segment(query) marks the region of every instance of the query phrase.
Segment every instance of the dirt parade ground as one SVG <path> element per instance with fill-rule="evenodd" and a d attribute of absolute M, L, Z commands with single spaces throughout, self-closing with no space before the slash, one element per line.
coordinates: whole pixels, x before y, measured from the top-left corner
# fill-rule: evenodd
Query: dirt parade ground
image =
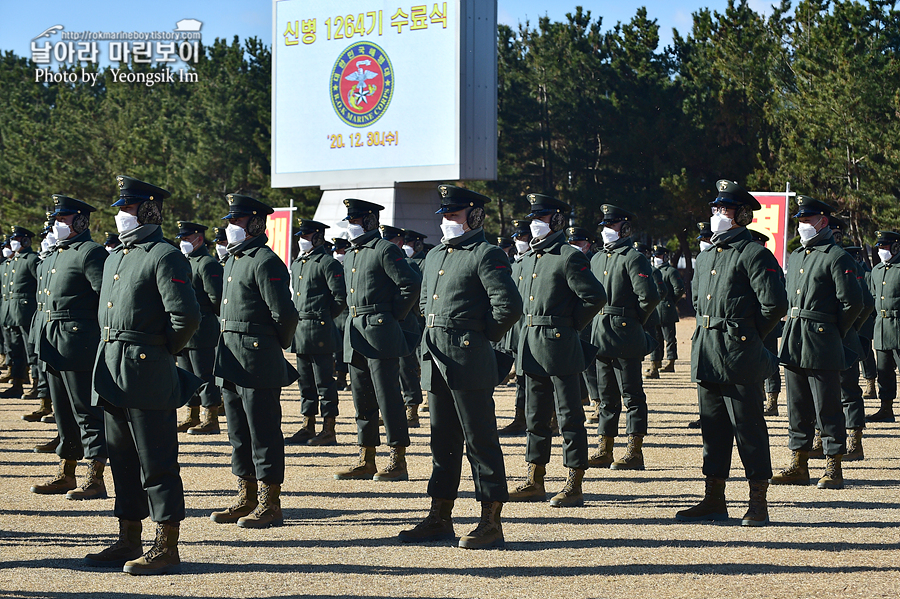
<path fill-rule="evenodd" d="M 111 498 L 80 502 L 30 493 L 30 486 L 56 474 L 56 455 L 33 453 L 32 447 L 53 437 L 53 425 L 24 422 L 19 416 L 35 408 L 36 401 L 4 400 L 0 410 L 0 598 L 185 596 L 190 597 L 651 597 L 655 598 L 746 597 L 898 597 L 900 578 L 897 424 L 870 424 L 864 435 L 865 461 L 844 464 L 844 490 L 821 490 L 814 487 L 769 487 L 769 509 L 772 525 L 762 528 L 741 528 L 739 519 L 746 509 L 748 489 L 736 450 L 727 491 L 730 521 L 714 523 L 677 523 L 674 512 L 696 502 L 702 493 L 700 431 L 687 426 L 697 415 L 697 394 L 688 370 L 693 319 L 680 322 L 677 371 L 645 383 L 650 407 L 650 431 L 644 445 L 646 471 L 589 470 L 584 483 L 585 507 L 554 510 L 548 503 L 505 504 L 502 517 L 506 549 L 468 552 L 454 542 L 400 545 L 396 535 L 425 516 L 429 503 L 425 490 L 431 469 L 427 415 L 411 434 L 408 482 L 336 481 L 333 472 L 357 460 L 356 427 L 350 392 L 341 392 L 337 447 L 287 447 L 287 474 L 282 493 L 285 526 L 254 531 L 210 522 L 209 513 L 232 503 L 236 485 L 230 470 L 230 448 L 226 434 L 180 437 L 180 460 L 186 492 L 187 516 L 181 527 L 182 574 L 142 577 L 85 567 L 82 557 L 112 543 L 117 531 L 111 474 L 105 475 Z M 454 516 L 456 534 L 467 534 L 479 516 L 469 468 L 466 464 Z M 788 463 L 786 410 L 782 393 L 779 416 L 768 419 L 775 471 Z M 525 471 L 524 436 L 502 438 L 510 489 L 521 482 Z M 296 432 L 300 422 L 299 394 L 295 385 L 283 392 L 284 434 Z M 562 489 L 566 474 L 557 437 L 547 475 L 548 493 Z M 495 393 L 499 424 L 509 423 L 514 411 L 514 387 L 502 386 Z M 810 461 L 810 477 L 820 477 L 824 461 Z M 152 542 L 153 525 L 144 521 L 144 548 Z M 387 448 L 379 447 L 378 466 L 387 462 Z M 616 458 L 624 451 L 624 435 L 617 438 Z M 596 445 L 596 426 L 588 425 L 592 446 Z M 875 410 L 877 400 L 867 400 L 867 412 Z M 87 467 L 81 461 L 76 474 L 81 478 Z"/>

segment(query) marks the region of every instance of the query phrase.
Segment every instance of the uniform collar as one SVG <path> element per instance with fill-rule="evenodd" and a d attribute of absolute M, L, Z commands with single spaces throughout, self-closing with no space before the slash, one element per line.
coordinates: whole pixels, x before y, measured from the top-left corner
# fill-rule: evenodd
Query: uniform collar
<path fill-rule="evenodd" d="M 633 249 L 632 244 L 632 240 L 630 236 L 619 239 L 607 247 L 605 243 L 602 251 L 609 254 L 613 253 L 622 254 L 626 253 L 629 250 Z"/>
<path fill-rule="evenodd" d="M 251 255 L 256 251 L 267 244 L 268 238 L 264 233 L 245 240 L 233 248 L 229 248 L 229 254 L 234 255 L 250 254 Z"/>
<path fill-rule="evenodd" d="M 752 235 L 746 227 L 739 227 L 731 230 L 714 233 L 710 241 L 717 247 L 726 247 L 736 242 L 752 240 Z"/>
<path fill-rule="evenodd" d="M 531 245 L 527 253 L 528 254 L 539 251 L 546 251 L 552 246 L 560 244 L 565 232 L 563 231 L 558 231 L 551 234 L 540 240 L 535 245 Z"/>
<path fill-rule="evenodd" d="M 326 249 L 324 245 L 320 245 L 306 253 L 299 255 L 297 259 L 300 260 L 311 259 L 318 256 L 326 254 Z"/>
<path fill-rule="evenodd" d="M 158 242 L 163 240 L 162 228 L 158 225 L 145 224 L 134 229 L 121 234 L 119 238 L 122 243 L 117 249 L 135 246 L 145 243 Z"/>
<path fill-rule="evenodd" d="M 188 256 L 191 258 L 200 258 L 204 256 L 208 256 L 210 255 L 207 247 L 205 243 L 203 243 L 199 246 L 192 252 Z"/>
<path fill-rule="evenodd" d="M 85 230 L 71 238 L 59 241 L 57 243 L 54 248 L 64 249 L 76 243 L 87 241 L 91 241 L 90 229 L 85 229 Z"/>
<path fill-rule="evenodd" d="M 350 241 L 352 245 L 358 247 L 374 247 L 375 243 L 382 238 L 379 231 L 380 230 L 376 229 L 368 232 Z"/>
<path fill-rule="evenodd" d="M 483 228 L 478 228 L 469 231 L 458 237 L 451 240 L 442 240 L 441 244 L 437 247 L 451 247 L 455 249 L 470 249 L 481 243 L 486 241 L 484 234 Z"/>

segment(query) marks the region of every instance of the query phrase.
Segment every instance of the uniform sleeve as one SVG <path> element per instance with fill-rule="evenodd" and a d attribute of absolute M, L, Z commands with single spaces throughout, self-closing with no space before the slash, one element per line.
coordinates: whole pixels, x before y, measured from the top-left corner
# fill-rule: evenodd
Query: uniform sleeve
<path fill-rule="evenodd" d="M 223 267 L 213 259 L 204 259 L 202 262 L 201 278 L 204 290 L 212 304 L 214 313 L 219 316 L 223 289 Z"/>
<path fill-rule="evenodd" d="M 427 287 L 425 279 L 425 273 L 428 271 L 425 267 L 425 263 L 427 260 L 427 255 L 424 261 L 423 259 L 422 265 L 420 269 L 421 277 L 421 285 L 419 297 L 419 312 L 424 315 L 426 307 L 427 301 Z"/>
<path fill-rule="evenodd" d="M 299 319 L 299 315 L 293 303 L 289 286 L 289 273 L 284 263 L 273 253 L 266 258 L 260 261 L 255 271 L 257 287 L 263 300 L 269 308 L 281 347 L 287 349 L 291 344 Z"/>
<path fill-rule="evenodd" d="M 591 271 L 590 263 L 583 253 L 579 251 L 572 253 L 566 263 L 566 278 L 569 287 L 579 300 L 573 312 L 574 327 L 579 331 L 589 324 L 593 318 L 607 302 L 607 297 L 604 287 Z"/>
<path fill-rule="evenodd" d="M 397 287 L 398 293 L 393 302 L 393 315 L 399 321 L 404 319 L 419 297 L 421 286 L 421 277 L 415 273 L 409 265 L 404 252 L 394 244 L 385 245 L 385 250 L 382 254 L 382 266 L 384 271 Z"/>
<path fill-rule="evenodd" d="M 653 269 L 653 277 L 655 281 L 657 286 L 657 290 L 660 298 L 660 302 L 666 299 L 668 295 L 668 290 L 665 283 L 662 272 L 658 269 Z"/>
<path fill-rule="evenodd" d="M 744 267 L 748 277 L 751 288 L 755 294 L 760 307 L 756 320 L 757 329 L 761 338 L 765 339 L 781 319 L 787 313 L 788 303 L 783 272 L 773 254 L 766 249 L 755 254 Z"/>
<path fill-rule="evenodd" d="M 325 268 L 326 282 L 332 296 L 331 308 L 330 313 L 332 318 L 338 317 L 347 305 L 346 298 L 346 286 L 344 280 L 344 273 L 342 265 L 336 260 L 330 257 L 325 260 Z"/>
<path fill-rule="evenodd" d="M 103 247 L 93 247 L 90 251 L 86 252 L 82 266 L 82 269 L 85 277 L 94 292 L 99 296 L 102 283 L 104 266 L 109 254 Z"/>
<path fill-rule="evenodd" d="M 485 254 L 478 267 L 478 275 L 481 282 L 488 295 L 491 306 L 491 311 L 487 318 L 485 333 L 490 341 L 497 342 L 501 340 L 506 332 L 518 321 L 523 312 L 523 304 L 522 299 L 512 279 L 509 261 L 504 252 L 496 247 L 492 247 Z"/>
<path fill-rule="evenodd" d="M 842 338 L 855 323 L 860 313 L 863 309 L 863 294 L 857 277 L 855 261 L 845 251 L 835 261 L 831 271 L 835 286 L 836 298 L 841 305 L 841 309 L 838 318 L 838 327 Z"/>
<path fill-rule="evenodd" d="M 875 303 L 874 297 L 870 291 L 870 285 L 865 273 L 862 268 L 857 266 L 857 280 L 860 287 L 863 303 L 863 307 L 859 315 L 855 324 L 856 329 L 858 332 L 867 320 L 873 311 Z"/>
<path fill-rule="evenodd" d="M 631 261 L 628 270 L 633 290 L 638 299 L 638 309 L 640 322 L 644 324 L 661 300 L 656 281 L 652 273 L 652 267 L 646 257 L 634 251 L 634 257 Z"/>
<path fill-rule="evenodd" d="M 180 352 L 198 329 L 201 319 L 200 308 L 191 281 L 191 264 L 179 252 L 171 251 L 164 254 L 157 265 L 156 271 L 157 285 L 164 309 L 169 321 L 166 327 L 167 349 L 173 354 Z"/>
<path fill-rule="evenodd" d="M 38 268 L 41 262 L 41 261 L 37 254 L 33 254 L 33 258 L 26 261 L 26 264 L 29 271 L 36 281 L 38 278 Z"/>
<path fill-rule="evenodd" d="M 669 275 L 668 273 L 669 282 L 674 291 L 674 297 L 670 298 L 673 303 L 677 302 L 685 293 L 685 286 L 683 278 L 676 267 L 668 268 Z"/>

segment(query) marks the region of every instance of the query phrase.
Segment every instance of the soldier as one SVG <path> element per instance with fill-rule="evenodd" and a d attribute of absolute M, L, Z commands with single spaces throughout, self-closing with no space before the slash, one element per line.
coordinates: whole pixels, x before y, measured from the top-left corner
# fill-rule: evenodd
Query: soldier
<path fill-rule="evenodd" d="M 892 231 L 878 231 L 875 245 L 881 262 L 874 267 L 871 274 L 871 291 L 875 299 L 875 316 L 873 344 L 876 354 L 878 393 L 881 408 L 865 418 L 870 422 L 894 422 L 893 402 L 897 393 L 896 369 L 900 364 L 900 268 L 896 268 L 900 260 L 900 233 Z"/>
<path fill-rule="evenodd" d="M 40 494 L 65 494 L 68 499 L 106 498 L 107 494 L 103 475 L 108 457 L 103 408 L 92 404 L 92 370 L 100 339 L 100 331 L 97 318 L 104 263 L 108 256 L 101 245 L 91 239 L 89 227 L 93 207 L 77 199 L 54 194 L 55 211 L 51 215 L 54 219 L 54 238 L 58 240 L 42 264 L 43 309 L 41 323 L 37 328 L 37 350 L 40 361 L 48 366 L 47 375 L 59 439 L 56 451 L 61 459 L 58 477 L 43 485 L 34 485 L 31 491 Z M 77 488 L 74 474 L 77 459 L 89 459 L 88 473 L 81 487 Z"/>
<path fill-rule="evenodd" d="M 337 344 L 334 321 L 346 308 L 346 296 L 343 267 L 326 248 L 324 235 L 328 225 L 312 220 L 300 218 L 297 229 L 300 253 L 290 268 L 294 304 L 300 317 L 293 342 L 299 376 L 298 383 L 301 396 L 301 411 L 303 423 L 299 431 L 286 439 L 285 443 L 295 445 L 336 445 L 335 425 L 338 414 L 338 389 L 334 374 L 334 354 Z M 321 403 L 322 430 L 316 435 L 315 422 Z"/>
<path fill-rule="evenodd" d="M 517 287 L 524 303 L 525 318 L 517 352 L 516 373 L 525 376 L 527 436 L 526 459 L 528 466 L 527 480 L 510 495 L 510 501 L 545 501 L 544 477 L 550 456 L 552 439 L 549 422 L 554 406 L 562 438 L 564 461 L 568 474 L 565 486 L 549 503 L 554 507 L 583 506 L 582 481 L 588 461 L 588 440 L 584 422 L 580 378 L 587 365 L 594 361 L 596 350 L 588 344 L 586 352 L 578 332 L 585 328 L 606 302 L 605 290 L 590 270 L 590 263 L 582 252 L 567 244 L 564 230 L 566 217 L 572 209 L 560 200 L 540 194 L 529 194 L 532 241 L 530 250 L 522 256 Z"/>
<path fill-rule="evenodd" d="M 219 339 L 216 351 L 214 373 L 222 389 L 232 453 L 232 472 L 238 479 L 238 497 L 234 505 L 211 514 L 211 520 L 220 523 L 234 523 L 243 528 L 260 528 L 280 525 L 284 522 L 279 495 L 285 472 L 284 441 L 281 427 L 282 413 L 280 401 L 281 389 L 297 380 L 298 372 L 285 360 L 282 349 L 290 347 L 298 322 L 298 313 L 292 302 L 287 267 L 267 245 L 266 216 L 274 210 L 261 201 L 245 195 L 227 194 L 229 212 L 222 218 L 229 223 L 226 229 L 230 257 L 224 267 Z"/>
<path fill-rule="evenodd" d="M 343 339 L 346 322 L 349 312 L 345 301 L 344 309 L 334 320 L 337 332 L 336 345 L 334 353 L 334 358 L 336 378 L 336 384 L 339 391 L 350 391 L 350 387 L 347 379 L 349 372 L 349 367 L 343 358 Z M 350 242 L 346 239 L 342 237 L 332 239 L 332 257 L 342 265 L 346 256 L 346 252 L 350 247 Z"/>
<path fill-rule="evenodd" d="M 189 259 L 192 273 L 192 283 L 202 316 L 200 327 L 176 359 L 179 367 L 196 375 L 204 382 L 196 394 L 188 401 L 188 417 L 177 426 L 177 431 L 195 435 L 220 433 L 218 415 L 222 397 L 220 389 L 216 384 L 213 372 L 216 346 L 219 334 L 218 318 L 223 284 L 223 267 L 210 255 L 205 242 L 204 233 L 208 227 L 187 221 L 179 221 L 177 235 L 182 253 Z M 202 419 L 199 414 L 201 405 L 203 409 Z"/>
<path fill-rule="evenodd" d="M 115 219 L 122 244 L 105 261 L 99 300 L 100 343 L 93 369 L 92 406 L 103 406 L 109 459 L 116 491 L 114 515 L 119 519 L 119 540 L 99 553 L 86 555 L 88 566 L 121 567 L 129 574 L 157 574 L 180 571 L 180 559 L 177 546 L 180 522 L 185 518 L 183 483 L 179 473 L 176 409 L 190 398 L 202 382 L 194 375 L 176 367 L 175 358 L 197 329 L 202 318 L 190 281 L 190 266 L 183 256 L 163 238 L 161 227 L 163 200 L 171 195 L 167 190 L 120 174 L 116 177 L 120 196 L 113 206 L 121 208 Z M 151 549 L 141 556 L 141 521 L 149 515 L 157 524 L 156 539 Z"/>
<path fill-rule="evenodd" d="M 590 408 L 589 413 L 586 413 L 586 422 L 592 424 L 599 422 L 598 406 L 600 396 L 597 375 L 597 365 L 595 360 L 590 360 L 582 374 L 583 386 L 585 390 Z M 593 247 L 596 240 L 588 230 L 581 227 L 570 227 L 566 230 L 567 238 L 567 243 L 581 251 L 590 262 L 594 255 Z M 580 339 L 586 343 L 590 343 L 592 331 L 592 326 L 585 326 L 580 332 Z"/>
<path fill-rule="evenodd" d="M 431 508 L 427 517 L 412 529 L 402 531 L 399 535 L 401 542 L 419 542 L 455 538 L 451 514 L 460 482 L 464 442 L 474 478 L 475 498 L 482 506 L 480 525 L 458 542 L 461 548 L 478 549 L 503 546 L 504 540 L 500 517 L 502 505 L 508 498 L 504 463 L 496 425 L 492 390 L 500 380 L 495 353 L 490 343 L 499 341 L 522 314 L 522 301 L 511 278 L 508 259 L 501 250 L 486 241 L 483 229 L 484 205 L 490 199 L 472 191 L 442 184 L 440 190 L 443 239 L 427 256 L 424 266 L 420 307 L 427 321 L 423 342 L 423 385 L 429 396 L 433 471 L 428 486 Z"/>
<path fill-rule="evenodd" d="M 511 264 L 513 261 L 513 257 L 515 253 L 515 248 L 514 243 L 511 237 L 499 236 L 496 239 L 496 243 L 499 248 L 506 254 Z"/>
<path fill-rule="evenodd" d="M 34 233 L 22 227 L 13 227 L 10 237 L 10 249 L 15 253 L 8 268 L 8 293 L 7 322 L 10 334 L 9 367 L 8 379 L 12 384 L 10 388 L 0 393 L 0 398 L 21 398 L 24 392 L 24 386 L 30 371 L 35 385 L 37 381 L 37 359 L 34 353 L 34 345 L 28 342 L 32 320 L 36 310 L 37 276 L 38 265 L 40 261 L 38 255 L 31 247 Z"/>
<path fill-rule="evenodd" d="M 108 253 L 111 253 L 121 245 L 118 234 L 114 233 L 106 233 L 107 236 L 103 244 Z"/>
<path fill-rule="evenodd" d="M 699 233 L 696 239 L 698 241 L 700 252 L 705 251 L 714 245 L 710 241 L 712 234 L 709 221 L 696 223 Z M 688 427 L 697 429 L 701 428 L 701 421 L 699 418 L 688 423 Z M 772 352 L 773 356 L 777 352 Z M 780 375 L 779 377 L 779 385 L 780 383 Z"/>
<path fill-rule="evenodd" d="M 765 388 L 766 396 L 763 416 L 778 416 L 778 412 L 777 401 L 781 391 L 781 371 L 779 367 L 775 372 L 765 379 Z M 763 342 L 765 348 L 774 355 L 778 355 L 778 339 L 782 336 L 784 322 L 780 319 L 775 327 L 765 338 Z M 755 242 L 764 247 L 770 239 L 768 235 L 754 229 L 749 230 Z"/>
<path fill-rule="evenodd" d="M 351 387 L 356 413 L 360 450 L 358 463 L 335 474 L 336 480 L 371 479 L 382 481 L 407 480 L 406 449 L 410 443 L 399 379 L 400 358 L 412 352 L 415 346 L 407 337 L 400 324 L 414 305 L 420 289 L 421 279 L 408 264 L 405 254 L 398 246 L 382 239 L 378 229 L 378 216 L 382 206 L 359 199 L 346 199 L 351 246 L 344 263 L 345 281 L 348 292 L 349 313 L 343 339 L 344 359 L 350 366 Z M 378 418 L 379 410 L 383 418 L 390 457 L 388 467 L 378 472 L 375 463 L 375 450 L 379 443 Z"/>
<path fill-rule="evenodd" d="M 863 399 L 878 399 L 876 386 L 877 376 L 875 357 L 872 345 L 874 334 L 875 313 L 874 308 L 859 330 L 858 335 L 863 348 L 863 354 L 860 361 L 862 366 L 862 374 L 865 381 L 865 389 L 863 393 Z M 871 269 L 866 260 L 865 250 L 857 245 L 844 248 L 857 262 L 858 272 L 863 275 L 868 293 L 871 296 Z"/>
<path fill-rule="evenodd" d="M 4 343 L 4 368 L 8 371 L 0 378 L 0 382 L 5 383 L 10 381 L 11 377 L 10 366 L 12 357 L 10 353 L 12 350 L 11 338 L 12 334 L 9 326 L 8 315 L 10 303 L 9 292 L 9 277 L 14 254 L 10 247 L 10 240 L 9 236 L 4 236 L 2 246 L 2 255 L 3 261 L 0 265 L 0 274 L 2 274 L 2 301 L 0 301 L 0 329 L 2 327 Z"/>
<path fill-rule="evenodd" d="M 668 249 L 662 245 L 654 245 L 652 253 L 652 266 L 658 270 L 667 291 L 656 308 L 660 321 L 656 334 L 658 345 L 651 354 L 651 359 L 659 372 L 675 372 L 675 363 L 678 358 L 677 351 L 676 324 L 679 320 L 677 304 L 685 292 L 684 281 L 678 270 L 670 262 Z M 665 341 L 666 365 L 662 367 L 663 347 Z"/>
<path fill-rule="evenodd" d="M 39 287 L 37 297 L 37 309 L 32 319 L 29 342 L 34 346 L 34 351 L 38 353 L 38 347 L 40 332 L 47 318 L 43 305 L 46 295 L 45 276 L 46 258 L 51 255 L 51 248 L 56 242 L 52 229 L 54 221 L 49 216 L 53 213 L 48 212 L 48 222 L 38 235 L 41 237 L 38 270 L 38 277 Z M 40 399 L 40 407 L 35 411 L 22 416 L 23 420 L 33 422 L 55 423 L 55 417 L 53 412 L 46 372 L 46 363 L 38 359 L 38 372 L 39 376 L 30 390 L 22 395 L 22 399 Z"/>
<path fill-rule="evenodd" d="M 408 428 L 418 428 L 420 424 L 418 414 L 418 410 L 423 401 L 420 382 L 420 362 L 417 341 L 411 354 L 400 357 L 400 377 L 401 391 L 405 405 Z M 405 230 L 386 225 L 381 225 L 382 238 L 400 247 L 406 255 L 407 262 L 413 271 L 421 278 L 420 264 L 421 260 L 413 260 L 407 250 L 403 249 L 405 244 Z M 400 324 L 402 329 L 414 338 L 420 339 L 424 326 L 424 320 L 415 305 Z"/>
<path fill-rule="evenodd" d="M 641 362 L 651 349 L 653 340 L 646 335 L 642 327 L 659 302 L 659 292 L 652 276 L 652 268 L 646 257 L 632 247 L 634 213 L 605 203 L 602 207 L 603 219 L 600 223 L 604 245 L 591 260 L 591 267 L 594 274 L 603 285 L 608 297 L 608 303 L 594 320 L 591 341 L 598 349 L 598 382 L 600 393 L 599 451 L 590 456 L 589 467 L 635 470 L 643 470 L 642 441 L 647 432 L 647 404 L 641 376 Z M 619 461 L 613 458 L 614 439 L 617 434 L 623 403 L 626 411 L 626 427 L 628 442 L 625 455 Z"/>
<path fill-rule="evenodd" d="M 646 320 L 643 325 L 644 331 L 658 344 L 662 344 L 661 334 L 659 329 L 660 325 L 660 318 L 658 310 L 654 309 Z M 656 266 L 651 263 L 651 274 L 658 292 L 660 303 L 667 299 L 668 290 L 663 279 L 662 274 Z M 662 366 L 661 360 L 658 362 L 652 359 L 650 367 L 644 370 L 645 378 L 650 379 L 660 379 L 659 370 Z M 636 242 L 633 244 L 635 249 L 646 257 L 648 261 L 651 261 L 652 249 L 644 243 Z M 651 355 L 660 347 L 657 344 Z"/>
<path fill-rule="evenodd" d="M 753 221 L 752 211 L 761 208 L 757 200 L 735 182 L 720 180 L 717 184 L 718 196 L 712 203 L 711 246 L 698 254 L 692 289 L 692 302 L 698 316 L 691 354 L 692 381 L 697 383 L 703 443 L 703 473 L 706 477 L 704 498 L 696 506 L 677 512 L 676 519 L 682 521 L 725 520 L 728 516 L 725 498 L 725 483 L 730 471 L 733 446 L 736 442 L 750 488 L 749 507 L 741 522 L 742 526 L 762 526 L 768 523 L 766 493 L 772 471 L 767 428 L 763 414 L 763 380 L 777 369 L 776 358 L 763 346 L 763 340 L 786 312 L 787 301 L 780 268 L 772 253 L 755 243 L 746 226 Z"/>
<path fill-rule="evenodd" d="M 216 258 L 223 267 L 229 258 L 229 254 L 227 248 L 227 240 L 226 227 L 215 227 L 215 236 L 213 240 L 215 246 Z"/>
<path fill-rule="evenodd" d="M 841 459 L 846 450 L 846 426 L 841 404 L 840 372 L 848 368 L 855 356 L 843 347 L 843 341 L 863 308 L 862 294 L 856 275 L 855 261 L 835 243 L 832 231 L 828 224 L 832 209 L 826 204 L 807 196 L 797 196 L 801 246 L 791 254 L 788 265 L 787 284 L 790 311 L 784 329 L 779 359 L 785 366 L 785 379 L 789 425 L 789 447 L 792 453 L 791 464 L 770 480 L 772 484 L 809 485 L 808 457 L 813 443 L 815 423 L 820 428 L 826 461 L 825 473 L 816 486 L 820 488 L 843 489 Z"/>

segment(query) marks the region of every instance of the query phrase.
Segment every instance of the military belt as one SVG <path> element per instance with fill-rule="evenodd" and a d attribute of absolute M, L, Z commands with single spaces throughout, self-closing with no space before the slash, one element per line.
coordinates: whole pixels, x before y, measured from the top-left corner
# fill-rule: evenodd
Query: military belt
<path fill-rule="evenodd" d="M 98 312 L 95 310 L 69 310 L 49 311 L 46 311 L 48 322 L 56 320 L 84 320 L 88 319 L 93 320 L 98 320 Z"/>
<path fill-rule="evenodd" d="M 607 305 L 602 308 L 601 314 L 607 315 L 611 315 L 635 318 L 638 318 L 637 310 L 630 308 L 615 306 L 611 306 Z"/>
<path fill-rule="evenodd" d="M 301 320 L 324 320 L 321 314 L 314 312 L 298 312 L 299 318 Z"/>
<path fill-rule="evenodd" d="M 349 306 L 349 310 L 351 317 L 355 317 L 369 314 L 393 312 L 393 305 L 386 303 L 377 304 L 360 306 Z"/>
<path fill-rule="evenodd" d="M 249 322 L 222 319 L 221 324 L 221 332 L 233 332 L 254 335 L 266 335 L 277 336 L 277 332 L 274 326 L 266 324 L 261 324 Z"/>
<path fill-rule="evenodd" d="M 900 310 L 890 309 L 883 309 L 879 311 L 882 318 L 900 318 Z"/>
<path fill-rule="evenodd" d="M 30 298 L 28 297 L 34 298 L 35 294 L 24 293 L 18 292 L 10 292 L 9 297 L 12 298 Z"/>
<path fill-rule="evenodd" d="M 103 327 L 102 336 L 102 341 L 109 343 L 115 341 L 122 341 L 136 344 L 161 346 L 166 344 L 167 339 L 165 335 L 157 334 L 151 334 L 138 331 L 114 329 L 110 327 Z"/>
<path fill-rule="evenodd" d="M 726 331 L 728 323 L 740 324 L 755 321 L 751 318 L 729 318 L 714 316 L 704 315 L 702 316 L 698 316 L 698 323 L 702 328 Z"/>
<path fill-rule="evenodd" d="M 551 315 L 537 315 L 527 314 L 525 318 L 525 325 L 529 327 L 542 326 L 571 327 L 574 325 L 572 317 L 555 316 Z"/>
<path fill-rule="evenodd" d="M 426 318 L 426 327 L 431 328 L 437 327 L 449 329 L 458 329 L 478 331 L 483 331 L 486 327 L 486 323 L 482 320 L 462 318 L 455 318 L 432 314 L 428 314 Z"/>
<path fill-rule="evenodd" d="M 801 309 L 798 307 L 792 307 L 789 314 L 789 317 L 794 319 L 799 318 L 808 320 L 812 320 L 829 323 L 837 323 L 838 319 L 836 315 L 828 313 L 810 310 Z"/>

